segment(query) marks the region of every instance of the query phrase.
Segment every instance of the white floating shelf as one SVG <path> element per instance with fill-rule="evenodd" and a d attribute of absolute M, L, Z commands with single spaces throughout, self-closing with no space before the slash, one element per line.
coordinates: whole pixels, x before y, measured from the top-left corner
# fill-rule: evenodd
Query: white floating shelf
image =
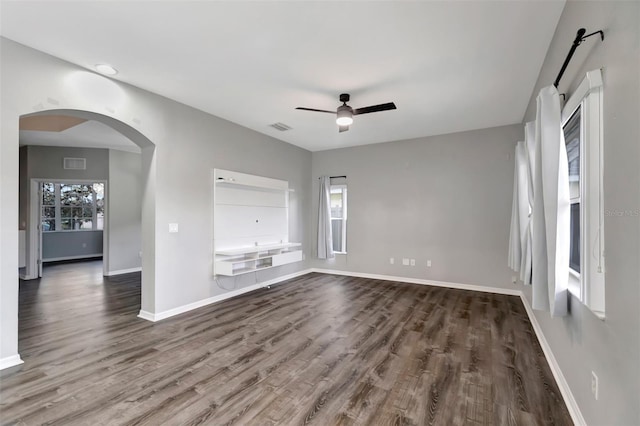
<path fill-rule="evenodd" d="M 216 252 L 215 265 L 216 275 L 233 276 L 284 265 L 290 263 L 297 262 L 302 260 L 302 250 L 296 250 L 290 251 L 281 244 L 279 248 L 273 248 L 273 246 L 260 246 L 265 250 L 259 251 L 246 251 L 241 254 L 235 252 L 240 249 L 233 250 L 234 254 L 224 254 L 232 251 Z M 299 247 L 300 243 L 289 243 L 286 247 Z M 268 250 L 266 247 L 272 247 Z"/>
<path fill-rule="evenodd" d="M 214 253 L 217 255 L 231 256 L 263 252 L 273 250 L 283 249 L 287 249 L 295 247 L 300 247 L 301 243 L 288 242 L 286 243 L 268 244 L 235 248 L 222 250 L 218 250 Z"/>

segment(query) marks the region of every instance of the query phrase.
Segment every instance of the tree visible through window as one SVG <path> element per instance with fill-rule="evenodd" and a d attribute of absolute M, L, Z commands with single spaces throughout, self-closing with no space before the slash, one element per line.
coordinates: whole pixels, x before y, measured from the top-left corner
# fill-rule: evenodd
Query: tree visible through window
<path fill-rule="evenodd" d="M 104 225 L 104 183 L 67 184 L 61 183 L 42 183 L 42 228 L 43 232 L 56 231 L 102 230 Z"/>

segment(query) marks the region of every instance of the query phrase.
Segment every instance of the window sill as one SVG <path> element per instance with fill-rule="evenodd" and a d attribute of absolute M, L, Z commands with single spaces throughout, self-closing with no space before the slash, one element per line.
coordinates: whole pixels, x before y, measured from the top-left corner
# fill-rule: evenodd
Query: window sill
<path fill-rule="evenodd" d="M 581 293 L 581 284 L 580 275 L 570 270 L 569 274 L 568 285 L 568 291 L 582 302 Z"/>

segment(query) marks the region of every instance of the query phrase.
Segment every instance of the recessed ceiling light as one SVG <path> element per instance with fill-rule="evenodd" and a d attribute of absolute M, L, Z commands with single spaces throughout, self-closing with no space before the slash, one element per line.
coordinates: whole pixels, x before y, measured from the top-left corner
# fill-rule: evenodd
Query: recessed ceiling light
<path fill-rule="evenodd" d="M 116 69 L 111 66 L 107 64 L 97 64 L 95 67 L 97 71 L 103 74 L 108 75 L 114 75 L 118 73 Z"/>

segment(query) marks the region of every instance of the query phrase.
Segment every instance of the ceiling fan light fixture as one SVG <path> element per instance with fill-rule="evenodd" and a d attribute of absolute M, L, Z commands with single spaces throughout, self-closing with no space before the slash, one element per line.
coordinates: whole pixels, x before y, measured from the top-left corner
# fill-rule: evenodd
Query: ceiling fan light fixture
<path fill-rule="evenodd" d="M 339 107 L 337 112 L 337 116 L 336 123 L 340 126 L 348 126 L 352 124 L 353 120 L 352 116 L 353 114 L 350 108 L 348 107 Z"/>

